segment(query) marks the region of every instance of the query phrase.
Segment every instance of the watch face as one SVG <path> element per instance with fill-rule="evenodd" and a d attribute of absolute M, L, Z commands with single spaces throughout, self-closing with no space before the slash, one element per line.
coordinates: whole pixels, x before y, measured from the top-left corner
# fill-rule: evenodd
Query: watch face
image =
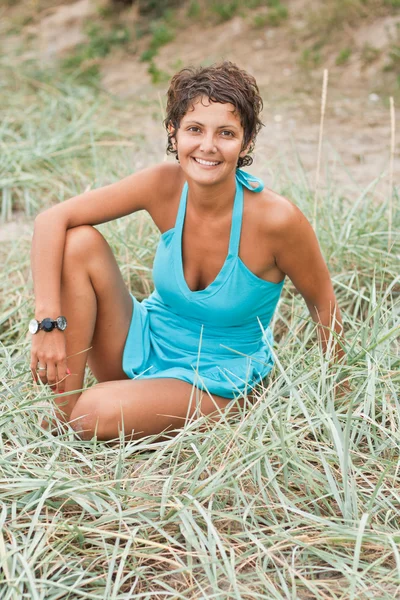
<path fill-rule="evenodd" d="M 41 322 L 41 326 L 40 328 L 46 332 L 51 332 L 55 327 L 54 321 L 48 317 Z"/>
<path fill-rule="evenodd" d="M 32 319 L 29 324 L 29 332 L 32 334 L 38 333 L 37 332 L 39 328 L 39 323 L 36 319 Z"/>
<path fill-rule="evenodd" d="M 65 317 L 63 316 L 61 316 L 56 319 L 57 327 L 59 330 L 63 331 L 66 329 L 67 325 L 67 321 Z"/>

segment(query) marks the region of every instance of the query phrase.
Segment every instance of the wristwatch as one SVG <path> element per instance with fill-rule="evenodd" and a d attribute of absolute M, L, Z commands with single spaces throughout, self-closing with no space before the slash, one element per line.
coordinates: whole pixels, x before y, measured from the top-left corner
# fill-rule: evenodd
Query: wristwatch
<path fill-rule="evenodd" d="M 58 329 L 62 331 L 66 329 L 67 325 L 67 321 L 64 316 L 60 316 L 54 320 L 50 318 L 46 318 L 39 322 L 35 319 L 32 319 L 29 324 L 29 332 L 32 334 L 36 334 L 40 329 L 46 332 L 50 332 L 54 329 Z"/>

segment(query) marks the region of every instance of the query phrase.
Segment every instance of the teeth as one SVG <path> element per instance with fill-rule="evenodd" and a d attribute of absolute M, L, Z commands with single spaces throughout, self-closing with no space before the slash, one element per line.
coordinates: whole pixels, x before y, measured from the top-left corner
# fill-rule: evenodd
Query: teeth
<path fill-rule="evenodd" d="M 203 160 L 204 159 L 195 158 L 195 161 L 199 163 L 200 164 L 207 166 L 215 166 L 219 164 L 219 162 L 214 162 Z"/>

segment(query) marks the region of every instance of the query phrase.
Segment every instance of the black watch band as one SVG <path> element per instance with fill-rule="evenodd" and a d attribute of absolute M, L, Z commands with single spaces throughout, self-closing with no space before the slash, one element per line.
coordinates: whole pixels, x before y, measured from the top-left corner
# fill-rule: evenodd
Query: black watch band
<path fill-rule="evenodd" d="M 41 321 L 35 320 L 37 319 L 32 319 L 29 324 L 29 330 L 31 334 L 35 334 L 41 330 L 46 332 L 50 332 L 54 329 L 58 329 L 62 331 L 66 330 L 67 324 L 67 320 L 64 316 L 60 316 L 54 320 L 50 318 L 46 318 Z"/>

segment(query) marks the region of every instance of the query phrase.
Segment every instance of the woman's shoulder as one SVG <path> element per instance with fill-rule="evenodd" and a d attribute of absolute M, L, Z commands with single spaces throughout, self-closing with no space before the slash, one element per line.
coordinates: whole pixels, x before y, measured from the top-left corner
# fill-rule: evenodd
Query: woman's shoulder
<path fill-rule="evenodd" d="M 296 225 L 296 223 L 306 219 L 300 209 L 289 199 L 268 188 L 264 188 L 260 193 L 250 193 L 251 197 L 247 205 L 251 210 L 252 216 L 258 221 L 261 228 L 267 234 L 282 234 L 288 229 Z"/>
<path fill-rule="evenodd" d="M 168 192 L 174 193 L 177 188 L 182 187 L 184 181 L 182 171 L 180 165 L 167 162 L 163 162 L 144 169 L 136 173 L 142 178 L 146 178 L 153 188 L 153 190 L 156 194 L 159 190 L 163 190 L 163 194 L 168 194 Z"/>
<path fill-rule="evenodd" d="M 161 231 L 165 231 L 173 227 L 176 219 L 176 215 L 185 179 L 183 172 L 179 164 L 164 162 L 149 168 L 148 173 L 152 178 L 152 184 L 151 201 L 148 202 L 147 209 L 154 222 Z"/>

